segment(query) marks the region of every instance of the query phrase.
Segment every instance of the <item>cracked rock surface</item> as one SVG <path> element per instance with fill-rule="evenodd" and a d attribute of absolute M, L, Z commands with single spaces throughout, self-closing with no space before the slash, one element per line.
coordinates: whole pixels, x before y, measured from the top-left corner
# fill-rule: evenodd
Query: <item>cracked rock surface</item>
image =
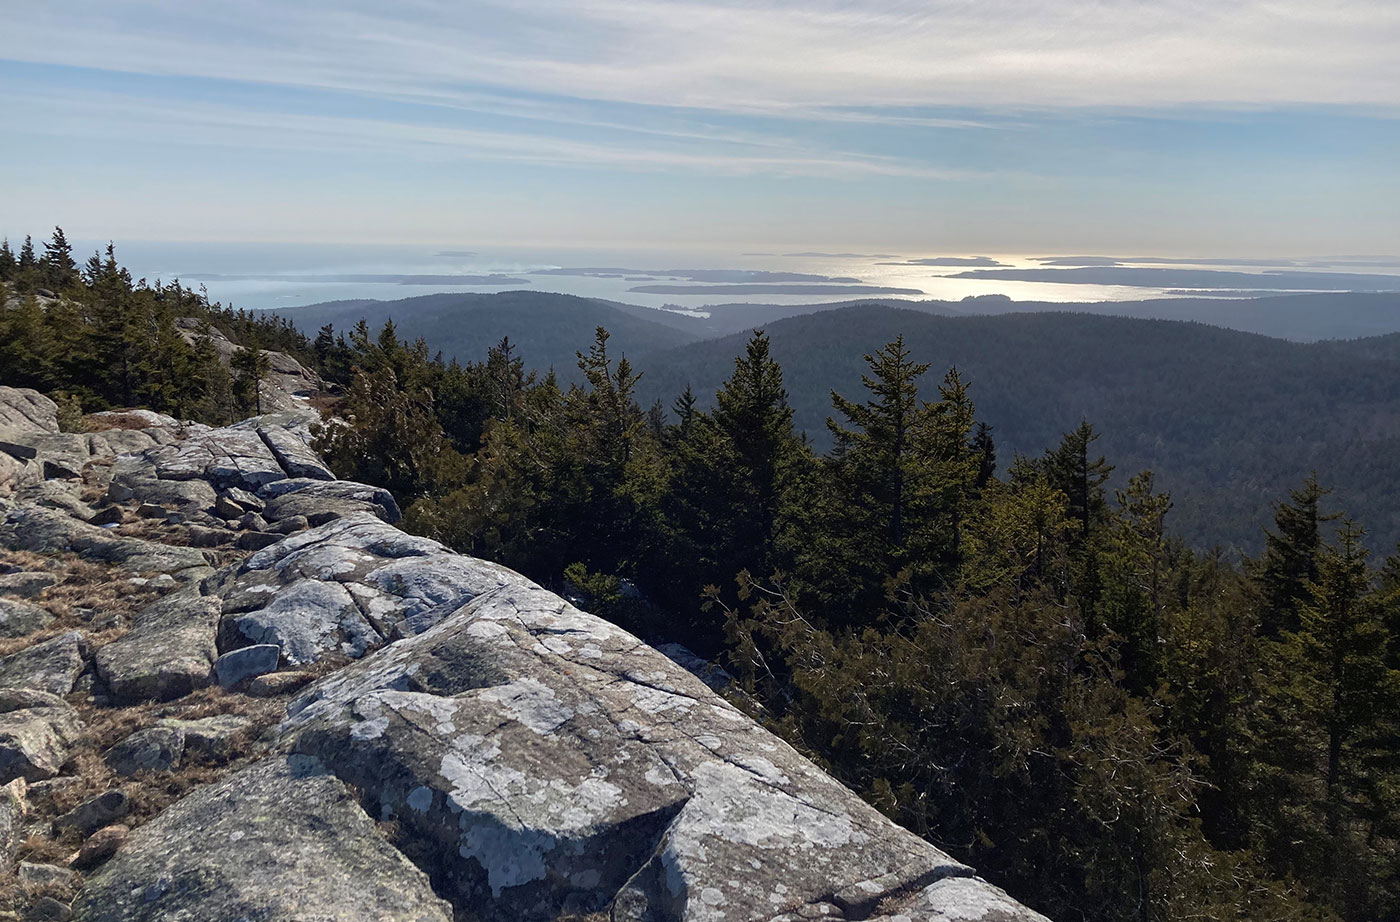
<path fill-rule="evenodd" d="M 163 594 L 132 609 L 119 636 L 94 613 L 90 635 L 54 628 L 0 661 L 0 781 L 63 782 L 82 723 L 66 696 L 122 706 L 282 694 L 276 713 L 252 749 L 250 718 L 191 707 L 105 745 L 122 778 L 165 777 L 186 762 L 208 766 L 243 760 L 153 816 L 123 816 L 132 831 L 88 850 L 72 913 L 77 921 L 380 920 L 415 922 L 548 920 L 605 916 L 614 922 L 760 922 L 821 919 L 861 922 L 1044 922 L 969 868 L 881 815 L 723 697 L 724 677 L 681 655 L 684 665 L 512 571 L 396 529 L 400 509 L 383 489 L 336 480 L 309 448 L 310 412 L 293 408 L 220 429 L 136 416 L 142 427 L 61 440 L 42 395 L 0 393 L 0 441 L 8 435 L 14 451 L 0 450 L 0 548 L 70 556 L 133 574 L 131 584 Z M 258 678 L 217 687 L 215 663 L 262 658 Z M 12 604 L 7 620 L 35 615 Z"/>

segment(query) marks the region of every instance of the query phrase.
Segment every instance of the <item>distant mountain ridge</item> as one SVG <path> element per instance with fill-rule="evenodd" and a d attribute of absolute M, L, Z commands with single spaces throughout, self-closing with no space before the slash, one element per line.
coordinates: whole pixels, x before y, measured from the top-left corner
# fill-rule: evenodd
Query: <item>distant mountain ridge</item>
<path fill-rule="evenodd" d="M 472 355 L 472 345 L 507 333 L 522 340 L 528 335 L 549 353 L 545 365 L 558 363 L 560 357 L 554 337 L 537 339 L 523 328 L 526 322 L 571 322 L 575 328 L 602 323 L 629 349 L 651 349 L 671 335 L 654 329 L 659 326 L 684 335 L 681 341 L 692 341 L 748 331 L 786 318 L 870 304 L 945 316 L 1054 312 L 1191 321 L 1300 342 L 1358 338 L 1400 332 L 1400 293 L 1333 292 L 1277 295 L 1251 298 L 1185 297 L 1130 301 L 1069 302 L 1017 301 L 1001 295 L 987 295 L 958 301 L 863 298 L 800 304 L 732 302 L 681 310 L 664 310 L 609 300 L 522 289 L 494 294 L 466 293 L 432 294 L 390 301 L 368 299 L 325 302 L 302 307 L 276 309 L 268 312 L 286 316 L 309 334 L 329 321 L 344 329 L 363 316 L 375 325 L 392 315 L 403 333 L 405 324 L 441 341 L 437 346 L 452 355 L 459 339 Z M 455 315 L 468 313 L 480 335 L 456 329 Z M 627 325 L 615 312 L 641 322 L 642 326 Z"/>
<path fill-rule="evenodd" d="M 600 324 L 611 331 L 613 355 L 626 355 L 643 374 L 638 393 L 644 403 L 670 403 L 689 383 L 704 402 L 729 374 L 750 330 L 761 325 L 770 333 L 800 427 L 824 448 L 831 390 L 858 396 L 864 355 L 902 332 L 918 360 L 934 365 L 922 386 L 932 397 L 940 374 L 955 364 L 971 387 L 981 417 L 993 426 L 1003 466 L 1015 452 L 1039 454 L 1085 418 L 1104 434 L 1099 445 L 1122 476 L 1150 467 L 1176 499 L 1172 528 L 1195 544 L 1257 549 L 1273 503 L 1316 468 L 1322 481 L 1338 488 L 1333 500 L 1369 529 L 1372 549 L 1388 553 L 1400 536 L 1400 335 L 1400 296 L 1324 294 L 1234 301 L 1187 299 L 1049 306 L 990 297 L 961 302 L 855 302 L 821 305 L 720 305 L 706 318 L 575 296 L 524 291 L 495 294 L 440 294 L 394 301 L 343 301 L 281 311 L 309 334 L 328 322 L 344 332 L 363 317 L 375 328 L 392 316 L 402 337 L 425 337 L 431 349 L 464 360 L 481 360 L 488 347 L 508 334 L 529 367 L 555 368 L 566 381 L 576 377 L 575 359 Z M 1205 324 L 1199 317 L 1209 309 L 1220 320 L 1316 340 L 1322 326 L 1389 333 L 1352 341 L 1299 342 Z M 1166 313 L 1172 320 L 1112 315 Z"/>
<path fill-rule="evenodd" d="M 483 359 L 488 348 L 508 335 L 528 365 L 543 370 L 552 367 L 566 380 L 576 374 L 575 352 L 586 349 L 599 325 L 608 328 L 616 354 L 632 355 L 678 347 L 702 339 L 702 332 L 689 333 L 677 326 L 660 323 L 606 302 L 569 295 L 530 291 L 516 291 L 493 294 L 434 294 L 393 301 L 361 300 L 339 301 L 267 312 L 288 318 L 310 336 L 327 323 L 346 333 L 362 318 L 375 330 L 392 318 L 401 339 L 425 338 L 432 350 L 462 361 Z"/>
<path fill-rule="evenodd" d="M 862 356 L 902 333 L 914 360 L 933 364 L 921 392 L 932 399 L 941 374 L 956 365 L 996 440 L 1003 468 L 1015 453 L 1039 454 L 1085 418 L 1104 434 L 1098 445 L 1122 478 L 1149 467 L 1176 499 L 1172 528 L 1196 545 L 1222 544 L 1252 551 L 1262 543 L 1259 523 L 1270 521 L 1269 506 L 1316 468 L 1322 481 L 1337 488 L 1332 499 L 1369 529 L 1376 552 L 1389 552 L 1400 537 L 1400 484 L 1395 476 L 1400 455 L 1400 335 L 1346 342 L 1296 343 L 1199 324 L 1057 312 L 951 317 L 867 304 L 785 319 L 766 326 L 797 420 L 820 449 L 830 441 L 825 426 L 832 389 L 850 398 L 861 396 Z M 688 385 L 706 402 L 731 370 L 747 336 L 741 334 L 647 355 L 635 361 L 646 372 L 640 386 L 642 400 L 669 399 Z"/>

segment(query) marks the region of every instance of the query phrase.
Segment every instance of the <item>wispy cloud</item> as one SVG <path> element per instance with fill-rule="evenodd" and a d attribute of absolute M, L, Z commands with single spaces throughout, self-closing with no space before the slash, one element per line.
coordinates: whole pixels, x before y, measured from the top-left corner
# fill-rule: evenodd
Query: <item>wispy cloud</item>
<path fill-rule="evenodd" d="M 715 143 L 700 148 L 693 145 L 643 146 L 626 139 L 587 141 L 554 132 L 504 131 L 378 118 L 290 113 L 203 103 L 185 103 L 104 93 L 59 91 L 30 94 L 16 104 L 12 114 L 27 115 L 29 124 L 44 132 L 72 137 L 100 137 L 130 141 L 158 135 L 184 145 L 326 152 L 355 149 L 378 154 L 441 160 L 479 160 L 633 171 L 640 170 L 702 172 L 736 175 L 763 173 L 798 176 L 884 176 L 932 179 L 962 179 L 985 174 L 970 170 L 941 169 L 907 159 L 836 150 L 816 151 L 780 139 L 685 132 L 656 132 L 672 139 L 704 138 Z"/>
<path fill-rule="evenodd" d="M 15 60 L 447 98 L 481 86 L 648 105 L 840 114 L 830 107 L 939 106 L 1125 106 L 1325 104 L 1397 107 L 1400 98 L 1400 6 L 1389 0 L 1242 0 L 1230 4 L 1190 0 L 996 0 L 992 2 L 875 0 L 857 5 L 830 0 L 803 3 L 673 0 L 419 0 L 389 6 L 358 0 L 290 4 L 257 0 L 236 3 L 106 2 L 74 0 L 61 4 L 36 4 L 8 21 L 2 55 Z"/>

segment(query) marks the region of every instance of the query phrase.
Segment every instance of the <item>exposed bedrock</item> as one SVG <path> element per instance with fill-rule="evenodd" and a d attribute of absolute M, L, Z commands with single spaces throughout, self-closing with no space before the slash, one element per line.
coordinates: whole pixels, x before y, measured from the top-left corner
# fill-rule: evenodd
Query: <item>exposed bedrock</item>
<path fill-rule="evenodd" d="M 5 517 L 0 523 L 0 546 L 119 565 L 133 584 L 167 586 L 162 596 L 126 614 L 123 634 L 50 630 L 0 662 L 0 782 L 49 784 L 80 761 L 70 753 L 82 725 L 68 701 L 88 688 L 114 706 L 221 696 L 293 694 L 279 728 L 257 732 L 262 761 L 201 787 L 151 819 L 130 813 L 111 781 L 93 792 L 83 830 L 115 818 L 134 827 L 97 829 L 78 862 L 88 875 L 71 910 L 77 920 L 382 920 L 412 922 L 551 920 L 605 914 L 616 922 L 771 922 L 821 919 L 892 922 L 1044 922 L 970 869 L 883 816 L 717 693 L 726 677 L 678 651 L 682 664 L 514 572 L 398 530 L 399 508 L 383 489 L 336 480 L 309 448 L 310 413 L 295 409 L 216 429 L 136 416 L 142 436 L 60 437 L 51 404 L 32 392 L 0 394 Z M 193 711 L 187 719 L 159 718 L 105 746 L 104 763 L 124 784 L 223 761 L 248 745 L 249 718 Z M 13 573 L 3 625 L 43 625 L 41 605 L 56 588 Z"/>

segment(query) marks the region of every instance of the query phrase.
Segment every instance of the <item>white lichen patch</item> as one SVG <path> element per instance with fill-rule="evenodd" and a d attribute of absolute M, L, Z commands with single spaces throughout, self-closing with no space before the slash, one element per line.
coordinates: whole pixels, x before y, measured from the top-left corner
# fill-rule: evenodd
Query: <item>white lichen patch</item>
<path fill-rule="evenodd" d="M 778 785 L 787 785 L 791 783 L 790 778 L 768 759 L 761 756 L 742 753 L 737 753 L 731 757 L 731 761 L 748 770 L 769 784 Z"/>
<path fill-rule="evenodd" d="M 497 620 L 477 619 L 466 626 L 465 633 L 474 639 L 486 641 L 496 641 L 509 638 L 509 629 Z"/>
<path fill-rule="evenodd" d="M 480 700 L 495 703 L 513 719 L 537 733 L 545 734 L 552 733 L 574 717 L 575 711 L 560 701 L 552 688 L 535 679 L 527 677 L 502 685 L 484 689 L 479 693 Z"/>
<path fill-rule="evenodd" d="M 554 837 L 540 831 L 507 827 L 492 820 L 481 820 L 464 827 L 461 837 L 459 852 L 462 857 L 476 860 L 486 872 L 493 897 L 499 899 L 503 890 L 545 878 L 547 871 L 546 854 L 554 848 Z"/>
<path fill-rule="evenodd" d="M 541 655 L 548 655 L 565 656 L 573 651 L 573 646 L 561 635 L 547 635 L 536 642 L 532 647 L 532 651 Z"/>
<path fill-rule="evenodd" d="M 838 849 L 864 843 L 868 837 L 854 826 L 848 815 L 822 811 L 761 782 L 746 770 L 724 762 L 711 761 L 697 766 L 691 774 L 697 789 L 673 828 L 672 849 L 682 856 L 692 853 L 708 839 L 718 839 L 731 844 L 767 850 L 784 849 L 804 852 L 816 849 Z"/>
<path fill-rule="evenodd" d="M 633 687 L 631 694 L 632 703 L 639 709 L 653 715 L 677 709 L 685 711 L 696 705 L 694 699 L 678 695 L 645 685 L 638 685 Z"/>

